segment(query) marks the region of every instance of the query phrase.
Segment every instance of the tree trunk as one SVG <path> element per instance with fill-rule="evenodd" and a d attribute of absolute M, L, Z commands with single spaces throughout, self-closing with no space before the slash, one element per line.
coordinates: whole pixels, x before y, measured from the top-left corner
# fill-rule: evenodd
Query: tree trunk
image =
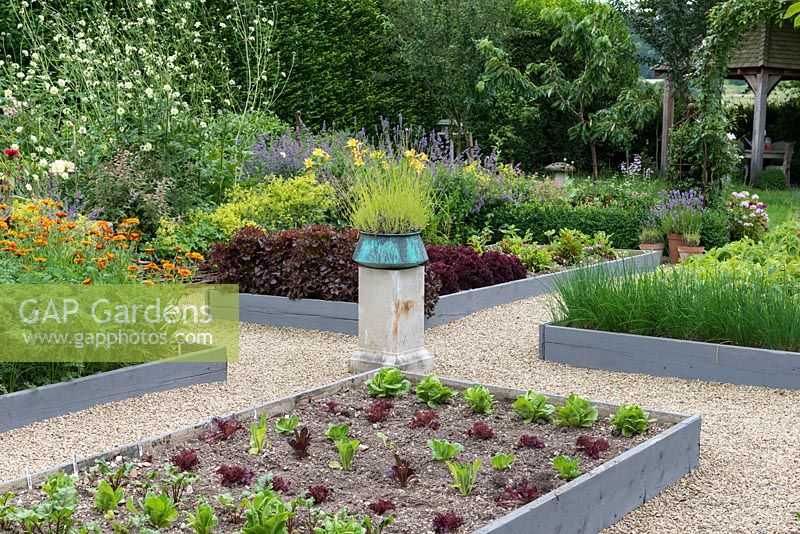
<path fill-rule="evenodd" d="M 590 147 L 592 162 L 592 175 L 595 180 L 599 178 L 599 167 L 597 155 L 597 145 L 595 141 L 590 141 Z"/>

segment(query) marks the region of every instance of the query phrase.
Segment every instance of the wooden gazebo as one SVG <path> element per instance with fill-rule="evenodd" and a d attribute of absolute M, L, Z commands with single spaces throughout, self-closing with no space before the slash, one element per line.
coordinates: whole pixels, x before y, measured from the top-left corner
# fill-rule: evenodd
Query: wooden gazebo
<path fill-rule="evenodd" d="M 729 66 L 727 78 L 745 80 L 755 95 L 751 156 L 750 163 L 750 176 L 753 181 L 763 169 L 767 104 L 767 98 L 778 83 L 784 80 L 800 80 L 800 30 L 795 30 L 790 23 L 782 25 L 764 23 L 759 27 L 743 35 L 740 46 Z M 668 165 L 669 130 L 674 122 L 674 98 L 669 86 L 669 81 L 665 77 L 663 111 L 661 169 L 665 170 Z"/>

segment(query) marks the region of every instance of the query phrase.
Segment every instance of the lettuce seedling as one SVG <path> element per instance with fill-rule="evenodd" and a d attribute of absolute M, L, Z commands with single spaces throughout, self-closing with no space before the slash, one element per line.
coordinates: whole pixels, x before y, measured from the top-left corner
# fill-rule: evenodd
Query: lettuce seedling
<path fill-rule="evenodd" d="M 214 443 L 227 440 L 236 432 L 244 428 L 242 423 L 235 415 L 228 418 L 213 418 L 209 428 L 201 435 L 199 439 L 207 443 Z"/>
<path fill-rule="evenodd" d="M 189 471 L 180 471 L 176 466 L 169 464 L 165 464 L 164 469 L 166 476 L 162 481 L 161 488 L 163 492 L 169 494 L 172 499 L 175 503 L 179 503 L 183 494 L 189 486 L 197 481 L 198 477 Z"/>
<path fill-rule="evenodd" d="M 581 474 L 578 468 L 580 461 L 579 459 L 573 460 L 567 456 L 563 455 L 555 457 L 552 461 L 552 465 L 558 472 L 558 477 L 566 481 L 570 481 L 580 476 Z"/>
<path fill-rule="evenodd" d="M 266 447 L 268 442 L 266 438 L 268 429 L 267 420 L 267 416 L 262 414 L 259 420 L 260 421 L 251 423 L 250 428 L 250 443 L 249 454 L 254 455 L 260 455 Z"/>
<path fill-rule="evenodd" d="M 583 452 L 592 459 L 599 459 L 601 452 L 608 450 L 610 446 L 607 440 L 602 438 L 594 439 L 590 436 L 586 435 L 582 435 L 577 438 L 576 443 L 579 450 Z"/>
<path fill-rule="evenodd" d="M 144 515 L 148 523 L 157 529 L 170 529 L 178 517 L 178 512 L 174 502 L 167 494 L 163 493 L 155 494 L 149 491 L 145 497 L 144 504 L 139 503 L 140 511 L 137 507 L 134 498 L 130 496 L 126 502 L 126 507 L 133 515 Z"/>
<path fill-rule="evenodd" d="M 588 400 L 571 394 L 568 398 L 564 406 L 560 406 L 556 408 L 556 421 L 557 425 L 582 428 L 590 428 L 598 417 L 598 411 Z"/>
<path fill-rule="evenodd" d="M 195 534 L 211 534 L 219 522 L 212 507 L 204 502 L 197 505 L 194 513 L 186 512 L 186 515 L 188 519 L 188 526 L 193 530 Z"/>
<path fill-rule="evenodd" d="M 493 429 L 488 425 L 482 421 L 476 421 L 471 428 L 468 429 L 466 433 L 470 437 L 476 437 L 480 439 L 486 440 L 491 439 L 494 435 Z"/>
<path fill-rule="evenodd" d="M 276 421 L 275 427 L 275 431 L 280 434 L 290 434 L 294 432 L 299 423 L 299 417 L 296 415 L 285 415 Z"/>
<path fill-rule="evenodd" d="M 115 490 L 120 487 L 131 474 L 135 472 L 135 467 L 132 463 L 124 462 L 118 467 L 114 467 L 104 459 L 98 459 L 91 470 L 100 474 L 105 481 Z"/>
<path fill-rule="evenodd" d="M 493 411 L 494 397 L 486 387 L 482 385 L 477 385 L 468 389 L 463 392 L 463 396 L 473 413 L 480 414 L 491 414 Z"/>
<path fill-rule="evenodd" d="M 455 532 L 464 524 L 464 519 L 452 512 L 440 513 L 434 517 L 433 522 L 434 532 L 441 534 L 447 534 Z"/>
<path fill-rule="evenodd" d="M 392 402 L 384 399 L 378 399 L 369 404 L 365 410 L 369 421 L 374 424 L 375 423 L 386 421 L 389 417 L 394 406 Z"/>
<path fill-rule="evenodd" d="M 360 444 L 359 440 L 342 439 L 335 443 L 339 452 L 340 460 L 334 460 L 330 462 L 330 468 L 339 469 L 346 471 L 350 471 L 352 465 L 352 461 Z"/>
<path fill-rule="evenodd" d="M 389 477 L 397 482 L 400 487 L 403 488 L 407 487 L 412 479 L 416 478 L 415 470 L 411 466 L 409 461 L 401 458 L 396 452 L 394 456 L 395 463 L 391 468 L 389 472 Z"/>
<path fill-rule="evenodd" d="M 93 503 L 98 510 L 104 513 L 104 518 L 111 520 L 114 516 L 114 512 L 120 504 L 124 502 L 124 492 L 122 488 L 113 489 L 109 483 L 102 479 L 95 491 Z"/>
<path fill-rule="evenodd" d="M 369 510 L 376 514 L 380 516 L 384 515 L 388 512 L 396 510 L 396 505 L 390 501 L 381 499 L 380 499 L 368 505 Z"/>
<path fill-rule="evenodd" d="M 456 442 L 452 442 L 442 439 L 427 440 L 427 444 L 432 451 L 434 461 L 447 461 L 452 459 L 457 454 L 464 450 L 464 446 Z"/>
<path fill-rule="evenodd" d="M 492 467 L 497 470 L 505 470 L 510 468 L 515 459 L 515 455 L 510 453 L 506 453 L 498 452 L 492 457 L 491 462 Z"/>
<path fill-rule="evenodd" d="M 171 457 L 170 460 L 174 466 L 183 471 L 193 471 L 196 466 L 199 465 L 199 461 L 197 453 L 193 450 L 189 449 L 183 449 Z"/>
<path fill-rule="evenodd" d="M 330 496 L 332 492 L 330 489 L 323 485 L 315 485 L 308 488 L 307 493 L 309 498 L 313 499 L 314 503 L 318 505 L 324 503 Z"/>
<path fill-rule="evenodd" d="M 221 485 L 228 487 L 235 485 L 250 485 L 255 474 L 249 469 L 240 466 L 232 465 L 223 465 L 218 468 L 217 473 L 221 475 Z"/>
<path fill-rule="evenodd" d="M 611 416 L 611 423 L 614 428 L 619 431 L 622 436 L 627 437 L 631 437 L 638 434 L 643 434 L 647 432 L 649 423 L 655 422 L 655 419 L 649 419 L 649 412 L 645 411 L 637 405 L 621 405 L 615 414 Z"/>
<path fill-rule="evenodd" d="M 369 394 L 374 397 L 386 398 L 387 397 L 394 398 L 406 395 L 409 391 L 411 387 L 411 382 L 405 378 L 403 374 L 399 369 L 393 368 L 382 368 L 375 373 L 371 379 L 365 382 L 365 386 Z"/>
<path fill-rule="evenodd" d="M 544 422 L 549 421 L 551 416 L 555 410 L 554 406 L 548 402 L 549 400 L 547 396 L 528 390 L 525 394 L 518 397 L 512 405 L 513 409 L 522 417 L 525 423 L 540 422 Z"/>
<path fill-rule="evenodd" d="M 469 463 L 463 464 L 456 462 L 445 462 L 449 469 L 455 480 L 453 487 L 457 489 L 462 496 L 468 496 L 474 487 L 476 480 L 478 470 L 481 464 L 481 460 L 475 460 L 471 466 Z"/>
<path fill-rule="evenodd" d="M 516 446 L 517 449 L 528 448 L 544 448 L 545 444 L 543 440 L 535 436 L 525 434 L 520 437 L 518 442 Z"/>
<path fill-rule="evenodd" d="M 430 375 L 423 378 L 417 385 L 415 389 L 416 395 L 420 401 L 426 403 L 429 407 L 433 408 L 450 402 L 454 394 L 453 390 L 444 386 L 439 378 L 434 375 Z"/>
<path fill-rule="evenodd" d="M 324 435 L 334 443 L 347 438 L 350 430 L 349 426 L 345 424 L 339 425 L 334 425 L 332 423 L 324 433 Z"/>
<path fill-rule="evenodd" d="M 523 478 L 516 485 L 504 487 L 504 491 L 505 497 L 499 499 L 498 504 L 502 506 L 517 505 L 524 505 L 529 503 L 536 499 L 539 495 L 539 490 L 537 486 L 529 482 L 527 479 Z"/>
<path fill-rule="evenodd" d="M 423 428 L 427 427 L 433 430 L 437 430 L 440 426 L 438 419 L 438 414 L 432 410 L 416 410 L 412 416 L 408 426 L 411 428 Z"/>
<path fill-rule="evenodd" d="M 287 438 L 287 443 L 291 446 L 294 451 L 296 458 L 301 459 L 306 458 L 309 454 L 308 450 L 311 443 L 311 434 L 307 427 L 304 427 L 299 430 L 294 431 L 293 437 Z"/>

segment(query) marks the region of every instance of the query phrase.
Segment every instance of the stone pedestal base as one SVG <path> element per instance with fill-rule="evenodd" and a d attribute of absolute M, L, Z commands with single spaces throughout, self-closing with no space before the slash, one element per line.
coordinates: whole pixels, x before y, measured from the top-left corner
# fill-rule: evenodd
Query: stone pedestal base
<path fill-rule="evenodd" d="M 420 266 L 401 270 L 376 269 L 359 266 L 359 346 L 350 359 L 350 372 L 362 372 L 381 367 L 394 367 L 417 372 L 427 372 L 433 368 L 433 357 L 424 347 L 424 268 Z"/>

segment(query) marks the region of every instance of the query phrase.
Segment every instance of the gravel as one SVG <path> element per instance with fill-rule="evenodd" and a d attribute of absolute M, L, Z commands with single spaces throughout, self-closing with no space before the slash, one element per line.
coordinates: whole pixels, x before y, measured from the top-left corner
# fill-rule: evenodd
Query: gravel
<path fill-rule="evenodd" d="M 703 415 L 701 467 L 654 499 L 632 512 L 607 532 L 616 534 L 697 532 L 765 534 L 797 532 L 800 523 L 793 514 L 800 509 L 800 426 L 797 421 L 800 391 L 788 391 L 579 369 L 537 359 L 538 324 L 547 319 L 547 297 L 540 297 L 491 309 L 427 332 L 426 345 L 437 357 L 435 372 L 440 375 L 544 391 L 564 395 L 574 392 L 594 400 L 614 403 L 635 402 L 654 410 Z M 326 383 L 347 374 L 347 359 L 357 344 L 354 338 L 341 335 L 242 324 L 241 359 L 230 366 L 228 383 L 198 386 L 149 395 L 80 412 L 0 434 L 0 481 L 23 476 L 26 465 L 33 471 L 70 461 L 73 452 L 82 457 L 217 415 L 271 400 L 294 391 Z"/>

